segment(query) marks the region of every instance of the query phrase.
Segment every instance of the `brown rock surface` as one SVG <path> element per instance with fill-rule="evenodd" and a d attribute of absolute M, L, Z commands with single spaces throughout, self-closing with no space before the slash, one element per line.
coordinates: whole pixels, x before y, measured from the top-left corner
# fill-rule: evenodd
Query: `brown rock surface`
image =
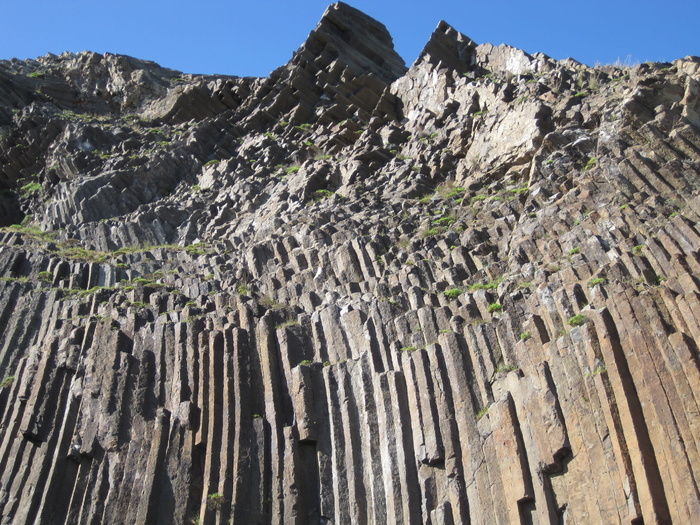
<path fill-rule="evenodd" d="M 14 523 L 474 523 L 695 523 L 700 515 L 700 355 L 700 58 L 690 57 L 663 64 L 593 68 L 504 46 L 478 45 L 442 21 L 416 62 L 407 71 L 384 26 L 343 3 L 333 4 L 290 62 L 263 79 L 187 75 L 128 57 L 84 53 L 0 62 L 0 474 L 0 524 Z"/>

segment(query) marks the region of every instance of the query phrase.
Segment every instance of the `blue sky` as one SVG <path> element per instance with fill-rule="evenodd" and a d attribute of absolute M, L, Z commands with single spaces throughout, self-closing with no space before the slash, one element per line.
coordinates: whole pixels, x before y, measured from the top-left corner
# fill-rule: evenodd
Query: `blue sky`
<path fill-rule="evenodd" d="M 52 52 L 88 50 L 124 54 L 155 61 L 163 66 L 191 73 L 265 76 L 276 67 L 286 63 L 316 24 L 329 2 L 321 0 L 296 1 L 260 0 L 236 1 L 202 0 L 195 2 L 151 0 L 91 0 L 0 0 L 0 59 L 37 57 Z M 577 2 L 477 0 L 471 1 L 424 0 L 383 1 L 356 0 L 347 2 L 385 24 L 393 36 L 396 49 L 408 65 L 415 59 L 439 21 L 443 19 L 478 43 L 508 44 L 532 53 L 540 51 L 557 59 L 571 57 L 588 64 L 633 61 L 668 61 L 691 54 L 700 56 L 700 2 L 696 0 L 636 1 L 581 1 Z"/>

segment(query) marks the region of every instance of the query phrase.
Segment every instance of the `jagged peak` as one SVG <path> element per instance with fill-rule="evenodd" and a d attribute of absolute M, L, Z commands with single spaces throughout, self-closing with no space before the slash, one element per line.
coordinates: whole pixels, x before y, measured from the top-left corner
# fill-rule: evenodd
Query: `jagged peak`
<path fill-rule="evenodd" d="M 478 74 L 488 71 L 493 72 L 506 72 L 512 74 L 530 73 L 536 71 L 540 66 L 539 62 L 545 61 L 549 58 L 545 55 L 534 57 L 520 49 L 503 44 L 496 46 L 489 43 L 478 45 L 468 37 L 455 29 L 443 19 L 434 31 L 417 59 L 413 65 L 417 67 L 427 63 L 434 67 L 451 69 L 460 74 L 471 72 Z"/>
<path fill-rule="evenodd" d="M 462 73 L 472 69 L 476 64 L 476 55 L 475 51 L 477 46 L 470 38 L 455 29 L 446 21 L 441 20 L 431 36 L 414 64 L 418 64 L 426 62 L 430 63 L 437 67 L 442 66 L 450 68 Z"/>
<path fill-rule="evenodd" d="M 392 36 L 384 25 L 366 14 L 342 2 L 336 2 L 327 8 L 316 27 L 298 50 L 292 62 L 303 60 L 317 62 L 320 66 L 324 66 L 337 59 L 360 73 L 371 73 L 387 83 L 392 82 L 407 70 L 404 61 L 394 49 Z"/>

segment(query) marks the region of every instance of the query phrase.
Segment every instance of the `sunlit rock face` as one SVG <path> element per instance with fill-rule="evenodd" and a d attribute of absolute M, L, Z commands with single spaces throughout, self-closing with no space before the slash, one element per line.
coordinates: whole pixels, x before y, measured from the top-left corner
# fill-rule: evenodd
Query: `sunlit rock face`
<path fill-rule="evenodd" d="M 383 25 L 343 3 L 333 4 L 290 61 L 266 78 L 188 75 L 129 57 L 83 53 L 0 62 L 0 473 L 0 523 L 201 523 L 455 523 L 693 523 L 700 514 L 697 488 L 700 456 L 698 343 L 700 339 L 700 58 L 625 68 L 591 67 L 503 46 L 479 45 L 441 21 L 414 65 L 406 68 Z"/>

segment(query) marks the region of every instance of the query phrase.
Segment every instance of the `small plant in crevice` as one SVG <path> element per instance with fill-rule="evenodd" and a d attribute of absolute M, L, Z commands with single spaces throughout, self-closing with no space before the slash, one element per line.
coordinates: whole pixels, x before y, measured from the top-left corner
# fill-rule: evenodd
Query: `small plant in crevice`
<path fill-rule="evenodd" d="M 595 278 L 590 280 L 588 283 L 588 287 L 591 288 L 599 284 L 605 284 L 607 279 L 600 277 L 599 278 Z"/>
<path fill-rule="evenodd" d="M 525 341 L 529 340 L 532 336 L 531 331 L 527 331 L 520 334 L 520 340 Z"/>
<path fill-rule="evenodd" d="M 504 365 L 506 364 L 499 366 L 497 369 L 497 373 L 508 373 L 512 371 L 518 370 L 519 368 L 518 366 L 511 364 Z"/>
<path fill-rule="evenodd" d="M 644 245 L 636 245 L 632 248 L 631 253 L 635 256 L 640 256 L 644 247 Z"/>
<path fill-rule="evenodd" d="M 604 363 L 597 362 L 599 363 L 591 370 L 587 371 L 584 375 L 585 378 L 592 377 L 602 374 L 607 373 L 607 369 Z"/>
<path fill-rule="evenodd" d="M 28 197 L 34 194 L 42 191 L 42 185 L 37 182 L 30 182 L 20 188 L 21 193 L 22 197 Z"/>
<path fill-rule="evenodd" d="M 453 300 L 457 298 L 462 292 L 462 290 L 458 288 L 454 288 L 447 290 L 443 291 L 443 295 L 447 298 L 451 300 Z"/>
<path fill-rule="evenodd" d="M 487 309 L 488 313 L 500 313 L 502 310 L 502 305 L 498 303 L 490 303 Z"/>
<path fill-rule="evenodd" d="M 220 493 L 212 493 L 207 496 L 207 508 L 214 510 L 218 510 L 223 503 L 224 499 L 223 495 Z"/>
<path fill-rule="evenodd" d="M 425 238 L 435 236 L 445 232 L 444 228 L 440 226 L 436 226 L 436 227 L 426 229 L 421 231 L 419 235 L 421 238 Z"/>
<path fill-rule="evenodd" d="M 326 189 L 321 189 L 314 191 L 312 194 L 312 200 L 315 201 L 320 201 L 331 197 L 335 194 L 331 191 Z"/>
<path fill-rule="evenodd" d="M 207 243 L 199 242 L 185 246 L 185 251 L 190 255 L 197 256 L 206 254 L 205 248 Z"/>
<path fill-rule="evenodd" d="M 309 123 L 305 123 L 298 125 L 294 126 L 295 129 L 308 133 L 311 132 L 313 126 Z"/>
<path fill-rule="evenodd" d="M 0 388 L 5 388 L 9 387 L 13 384 L 15 377 L 13 376 L 8 376 L 1 382 L 0 383 Z"/>
<path fill-rule="evenodd" d="M 587 163 L 584 168 L 585 172 L 586 171 L 591 169 L 596 165 L 597 159 L 596 157 L 591 157 L 587 162 Z"/>
<path fill-rule="evenodd" d="M 605 365 L 604 364 L 600 364 L 595 367 L 591 373 L 592 376 L 598 375 L 603 373 L 607 373 L 607 369 Z"/>
<path fill-rule="evenodd" d="M 452 217 L 443 217 L 434 221 L 433 222 L 434 225 L 443 226 L 448 226 L 454 223 L 455 219 Z"/>
<path fill-rule="evenodd" d="M 259 301 L 260 305 L 264 307 L 273 310 L 281 309 L 285 306 L 276 301 L 270 296 L 263 296 Z"/>
<path fill-rule="evenodd" d="M 582 314 L 578 314 L 569 318 L 567 322 L 570 326 L 574 327 L 578 327 L 584 325 L 588 320 L 586 316 Z"/>
<path fill-rule="evenodd" d="M 479 290 L 490 290 L 498 288 L 498 285 L 503 281 L 503 277 L 499 277 L 492 280 L 487 283 L 478 283 L 474 284 L 469 287 L 469 291 L 472 292 Z"/>
<path fill-rule="evenodd" d="M 292 326 L 296 326 L 300 324 L 299 321 L 295 320 L 296 319 L 291 319 L 277 325 L 275 327 L 276 330 L 287 328 Z"/>
<path fill-rule="evenodd" d="M 475 416 L 477 420 L 477 421 L 484 417 L 488 412 L 489 410 L 489 406 L 484 406 Z"/>
<path fill-rule="evenodd" d="M 129 306 L 136 308 L 145 308 L 149 307 L 149 305 L 143 302 L 138 301 L 134 301 L 132 302 L 128 302 Z"/>

